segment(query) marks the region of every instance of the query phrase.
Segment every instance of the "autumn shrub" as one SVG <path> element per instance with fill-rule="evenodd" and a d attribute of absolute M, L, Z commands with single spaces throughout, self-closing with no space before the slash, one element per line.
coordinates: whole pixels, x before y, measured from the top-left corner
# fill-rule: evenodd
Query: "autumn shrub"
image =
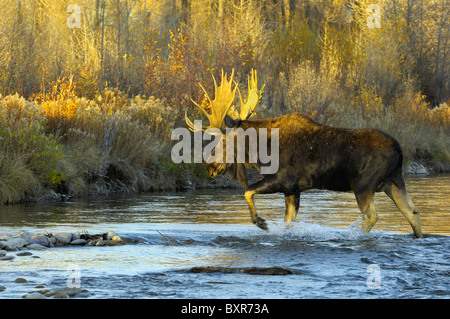
<path fill-rule="evenodd" d="M 40 184 L 33 172 L 27 167 L 25 158 L 18 154 L 0 152 L 0 204 L 16 203 L 24 199 L 27 195 L 32 196 L 38 194 L 40 190 Z"/>
<path fill-rule="evenodd" d="M 56 135 L 46 133 L 45 128 L 45 118 L 39 108 L 33 103 L 25 100 L 17 95 L 0 98 L 0 154 L 2 154 L 2 175 L 0 179 L 3 179 L 1 185 L 4 201 L 9 202 L 20 199 L 28 192 L 32 189 L 37 190 L 37 185 L 48 186 L 57 186 L 64 180 L 65 176 L 63 172 L 59 170 L 56 165 L 64 154 L 60 140 Z M 18 178 L 23 181 L 17 182 Z"/>
<path fill-rule="evenodd" d="M 335 103 L 339 101 L 339 91 L 337 81 L 332 77 L 328 75 L 324 69 L 318 68 L 313 65 L 312 61 L 306 61 L 292 69 L 289 75 L 287 94 L 287 104 L 290 112 L 300 112 L 315 119 L 324 121 L 324 117 L 327 109 L 331 103 Z"/>
<path fill-rule="evenodd" d="M 6 154 L 20 154 L 28 168 L 36 174 L 39 180 L 45 182 L 48 176 L 55 174 L 53 167 L 63 155 L 62 146 L 58 137 L 52 134 L 46 134 L 44 124 L 45 118 L 33 103 L 28 102 L 17 96 L 9 96 L 1 100 L 0 133 L 0 150 Z M 52 183 L 52 180 L 47 181 Z"/>
<path fill-rule="evenodd" d="M 171 132 L 174 127 L 175 119 L 182 118 L 178 109 L 166 106 L 164 102 L 152 96 L 148 98 L 139 95 L 129 99 L 126 94 L 117 90 L 106 89 L 93 99 L 79 98 L 63 89 L 66 82 L 62 81 L 54 91 L 34 98 L 32 103 L 17 95 L 1 98 L 0 119 L 0 152 L 5 155 L 2 159 L 2 176 L 9 179 L 16 169 L 25 167 L 24 172 L 33 175 L 34 180 L 30 178 L 30 189 L 17 184 L 19 190 L 13 193 L 8 184 L 3 183 L 5 201 L 18 201 L 32 188 L 36 189 L 34 181 L 45 189 L 51 189 L 76 195 L 83 195 L 91 193 L 106 193 L 113 190 L 132 191 L 155 189 L 154 184 L 161 185 L 160 181 L 151 180 L 155 176 L 151 171 L 162 167 L 161 163 L 170 160 L 170 152 L 168 148 Z"/>
<path fill-rule="evenodd" d="M 191 106 L 190 99 L 192 98 L 197 99 L 201 93 L 200 87 L 198 87 L 198 82 L 210 81 L 210 70 L 205 59 L 209 53 L 205 48 L 203 41 L 192 41 L 190 30 L 178 28 L 177 30 L 168 29 L 169 36 L 166 49 L 161 48 L 158 41 L 149 43 L 147 49 L 149 53 L 146 63 L 146 68 L 147 76 L 145 94 L 149 96 L 157 96 L 166 102 L 166 104 L 179 110 Z"/>
<path fill-rule="evenodd" d="M 139 95 L 129 99 L 125 93 L 117 90 L 105 89 L 102 93 L 96 96 L 94 100 L 79 98 L 70 99 L 65 102 L 76 105 L 74 115 L 67 116 L 66 121 L 70 118 L 70 127 L 59 132 L 64 133 L 65 159 L 62 163 L 68 173 L 66 185 L 68 191 L 78 194 L 87 193 L 90 184 L 108 184 L 104 191 L 118 187 L 124 190 L 149 190 L 152 182 L 146 173 L 147 166 L 154 162 L 158 162 L 163 149 L 170 138 L 170 133 L 173 127 L 174 119 L 179 114 L 177 110 L 166 106 L 161 100 L 153 97 L 146 98 Z"/>
<path fill-rule="evenodd" d="M 319 39 L 316 34 L 305 19 L 298 21 L 297 23 L 286 28 L 280 28 L 275 30 L 272 38 L 268 46 L 268 51 L 271 55 L 266 58 L 275 59 L 274 63 L 278 63 L 282 66 L 296 65 L 304 61 L 315 61 L 319 60 L 321 53 L 321 48 L 318 44 Z"/>

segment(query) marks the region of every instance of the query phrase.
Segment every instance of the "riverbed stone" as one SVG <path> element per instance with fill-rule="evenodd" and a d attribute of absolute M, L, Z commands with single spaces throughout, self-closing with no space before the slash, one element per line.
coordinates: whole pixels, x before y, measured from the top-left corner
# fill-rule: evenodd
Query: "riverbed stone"
<path fill-rule="evenodd" d="M 417 168 L 415 173 L 419 175 L 428 175 L 429 173 L 427 169 L 422 165 Z"/>
<path fill-rule="evenodd" d="M 16 256 L 21 256 L 19 257 L 25 256 L 29 256 L 33 255 L 31 252 L 27 251 L 24 251 L 16 253 Z"/>
<path fill-rule="evenodd" d="M 82 292 L 88 292 L 87 290 L 83 290 L 80 288 L 73 287 L 75 288 L 64 287 L 66 288 L 63 288 L 52 290 L 46 293 L 45 296 L 48 297 L 61 298 L 65 298 L 72 297 Z"/>
<path fill-rule="evenodd" d="M 291 270 L 283 268 L 277 266 L 273 267 L 250 267 L 238 268 L 232 267 L 210 266 L 200 266 L 198 267 L 194 267 L 188 270 L 194 273 L 212 273 L 216 272 L 229 273 L 244 273 L 254 275 L 289 275 L 294 273 Z"/>
<path fill-rule="evenodd" d="M 44 250 L 48 248 L 48 247 L 38 244 L 32 244 L 26 247 L 30 250 Z"/>
<path fill-rule="evenodd" d="M 422 163 L 418 162 L 411 162 L 406 168 L 406 173 L 410 175 L 429 175 L 431 172 L 431 170 L 425 167 Z"/>
<path fill-rule="evenodd" d="M 5 255 L 7 256 L 0 257 L 0 261 L 5 261 L 12 260 L 16 257 L 12 255 Z"/>
<path fill-rule="evenodd" d="M 40 289 L 35 292 L 37 292 L 43 295 L 44 295 L 49 292 L 51 291 L 51 289 L 47 289 L 43 288 L 45 289 Z"/>
<path fill-rule="evenodd" d="M 0 250 L 0 257 L 2 257 L 6 255 L 7 251 L 5 250 Z"/>
<path fill-rule="evenodd" d="M 86 244 L 86 240 L 84 239 L 74 239 L 76 240 L 72 240 L 70 244 L 73 245 L 84 245 Z"/>
<path fill-rule="evenodd" d="M 116 232 L 110 231 L 106 234 L 106 239 L 108 240 L 112 240 L 115 236 L 119 236 L 115 233 Z"/>
<path fill-rule="evenodd" d="M 76 240 L 81 238 L 81 236 L 80 232 L 75 232 L 73 233 L 72 234 L 71 241 Z"/>
<path fill-rule="evenodd" d="M 113 237 L 110 239 L 114 242 L 120 242 L 123 240 L 120 238 L 121 237 L 117 235 Z"/>
<path fill-rule="evenodd" d="M 29 240 L 33 235 L 32 233 L 28 231 L 22 231 L 24 230 L 20 231 L 13 237 L 17 238 L 21 238 L 27 241 L 29 241 Z"/>
<path fill-rule="evenodd" d="M 107 246 L 116 246 L 121 244 L 121 243 L 116 241 L 110 240 L 104 240 L 104 245 Z"/>
<path fill-rule="evenodd" d="M 45 296 L 38 292 L 33 292 L 26 294 L 23 296 L 21 297 L 24 299 L 46 299 Z"/>
<path fill-rule="evenodd" d="M 45 235 L 35 235 L 30 238 L 28 242 L 30 243 L 28 244 L 37 244 L 48 247 L 50 244 L 49 240 L 48 239 Z"/>
<path fill-rule="evenodd" d="M 57 242 L 62 244 L 67 245 L 72 241 L 72 233 L 57 233 L 53 235 Z"/>
<path fill-rule="evenodd" d="M 20 277 L 14 280 L 15 283 L 24 283 L 28 282 L 28 280 L 24 278 Z"/>
<path fill-rule="evenodd" d="M 18 249 L 23 247 L 29 244 L 28 241 L 25 240 L 21 238 L 13 238 L 11 239 L 10 239 L 5 242 L 4 242 L 6 246 L 10 248 L 14 248 Z M 7 248 L 6 250 L 8 250 Z"/>
<path fill-rule="evenodd" d="M 99 239 L 95 244 L 95 246 L 105 246 L 105 240 L 101 239 Z"/>

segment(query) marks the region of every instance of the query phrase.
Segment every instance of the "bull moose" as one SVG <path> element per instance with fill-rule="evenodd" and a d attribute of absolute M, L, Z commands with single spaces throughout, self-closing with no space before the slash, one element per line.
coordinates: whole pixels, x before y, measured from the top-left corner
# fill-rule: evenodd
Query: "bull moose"
<path fill-rule="evenodd" d="M 294 222 L 299 208 L 300 192 L 310 189 L 324 189 L 336 191 L 353 191 L 361 213 L 363 230 L 369 232 L 379 219 L 374 204 L 374 193 L 383 191 L 391 198 L 410 224 L 416 237 L 423 237 L 420 219 L 420 211 L 414 204 L 406 191 L 402 168 L 403 155 L 400 145 L 394 138 L 377 129 L 358 129 L 338 128 L 322 125 L 303 115 L 296 113 L 283 115 L 275 118 L 253 119 L 249 118 L 259 101 L 256 72 L 252 72 L 249 82 L 247 100 L 244 104 L 237 83 L 232 90 L 233 72 L 229 80 L 223 73 L 220 86 L 215 82 L 215 99 L 211 100 L 205 89 L 202 87 L 208 100 L 211 113 L 193 101 L 207 116 L 211 127 L 217 128 L 230 127 L 246 129 L 278 128 L 279 136 L 279 170 L 273 174 L 262 174 L 264 178 L 253 184 L 247 186 L 244 167 L 260 169 L 262 165 L 258 159 L 257 163 L 249 163 L 246 156 L 245 163 L 207 161 L 207 168 L 211 177 L 221 174 L 230 173 L 240 180 L 244 187 L 252 222 L 262 229 L 268 230 L 266 221 L 257 214 L 254 202 L 254 194 L 283 193 L 285 197 L 285 222 Z M 240 98 L 240 115 L 233 104 L 237 88 Z M 186 113 L 185 119 L 191 130 L 195 129 L 193 124 L 188 118 Z M 272 135 L 268 133 L 268 144 Z M 245 150 L 248 154 L 248 144 Z M 223 143 L 226 141 L 224 133 Z"/>

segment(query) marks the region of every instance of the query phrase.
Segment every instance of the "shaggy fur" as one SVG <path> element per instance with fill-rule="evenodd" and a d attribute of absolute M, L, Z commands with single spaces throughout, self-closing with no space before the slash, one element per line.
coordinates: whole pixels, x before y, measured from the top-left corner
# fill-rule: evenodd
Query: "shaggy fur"
<path fill-rule="evenodd" d="M 251 128 L 267 128 L 268 133 L 273 128 L 279 128 L 279 170 L 276 174 L 264 175 L 263 179 L 247 187 L 242 165 L 249 168 L 260 168 L 262 164 L 232 164 L 234 163 L 222 164 L 215 163 L 207 164 L 207 168 L 211 176 L 227 173 L 240 180 L 245 189 L 245 196 L 249 206 L 252 221 L 262 229 L 267 229 L 267 224 L 256 212 L 252 195 L 281 192 L 285 194 L 286 211 L 285 218 L 286 222 L 294 221 L 299 207 L 300 192 L 310 189 L 325 189 L 337 191 L 353 191 L 362 214 L 364 231 L 370 231 L 378 219 L 373 200 L 375 192 L 384 191 L 394 202 L 409 222 L 416 236 L 422 237 L 419 209 L 415 206 L 407 194 L 402 172 L 403 157 L 401 147 L 395 139 L 383 132 L 375 129 L 354 129 L 336 128 L 318 124 L 309 118 L 299 114 L 294 113 L 270 119 L 239 121 L 234 124 L 244 129 Z M 270 145 L 270 134 L 268 134 L 268 145 Z"/>

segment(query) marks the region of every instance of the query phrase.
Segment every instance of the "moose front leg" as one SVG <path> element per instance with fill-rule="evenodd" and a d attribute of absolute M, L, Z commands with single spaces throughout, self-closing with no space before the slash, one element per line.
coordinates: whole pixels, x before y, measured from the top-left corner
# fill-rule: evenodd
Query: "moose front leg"
<path fill-rule="evenodd" d="M 255 207 L 253 197 L 258 192 L 246 190 L 248 191 L 245 192 L 245 197 L 249 206 L 251 219 L 253 223 L 263 230 L 268 230 L 268 228 L 265 220 L 258 215 Z"/>
<path fill-rule="evenodd" d="M 256 194 L 263 194 L 274 193 L 280 191 L 277 185 L 272 183 L 270 178 L 266 178 L 261 180 L 256 183 L 249 186 L 248 187 L 245 193 L 245 197 L 249 206 L 251 218 L 252 222 L 260 228 L 264 230 L 268 230 L 268 228 L 265 220 L 258 215 L 254 203 L 253 196 Z"/>

